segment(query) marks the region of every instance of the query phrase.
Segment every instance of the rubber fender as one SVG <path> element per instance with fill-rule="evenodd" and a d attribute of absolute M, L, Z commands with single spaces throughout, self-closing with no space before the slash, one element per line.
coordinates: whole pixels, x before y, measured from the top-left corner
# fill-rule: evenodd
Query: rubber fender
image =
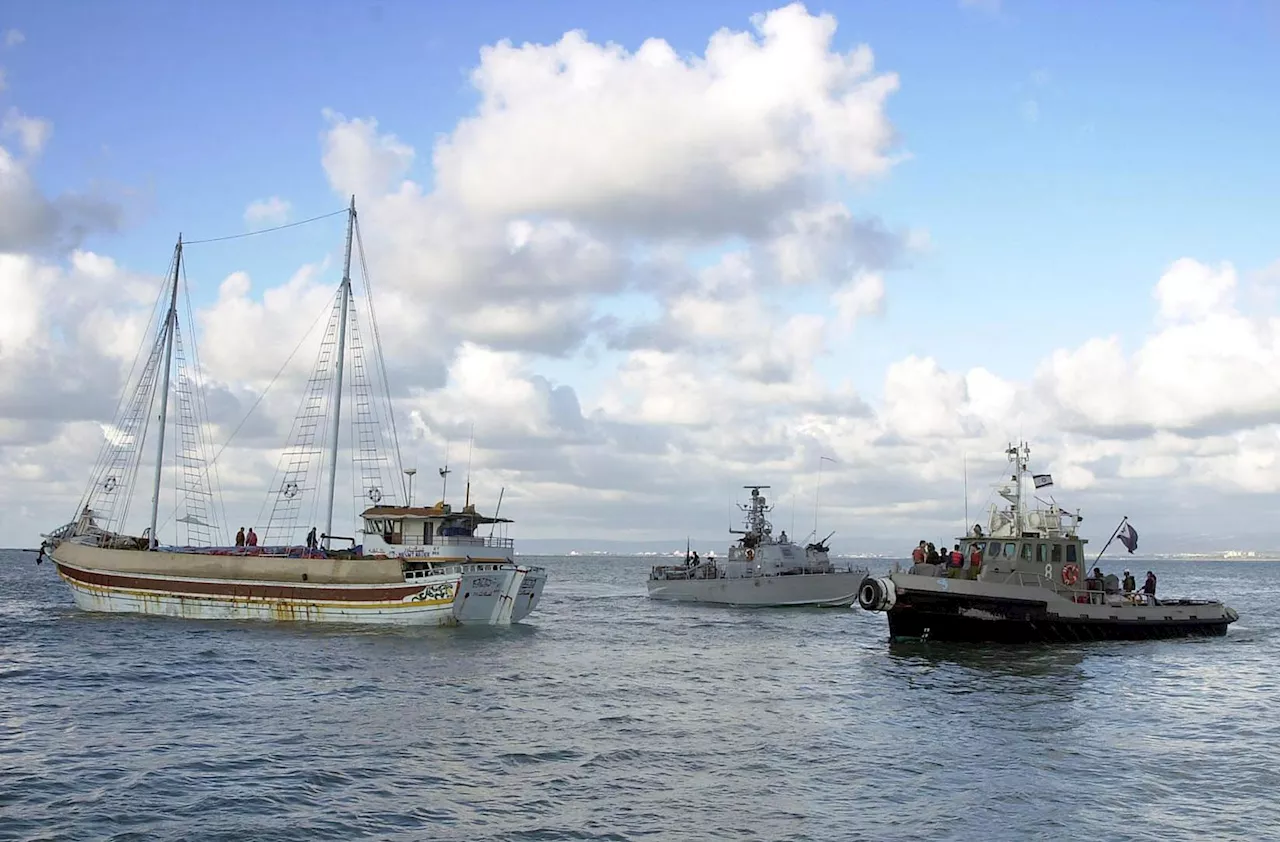
<path fill-rule="evenodd" d="M 861 608 L 870 611 L 888 611 L 896 602 L 896 587 L 889 577 L 875 578 L 868 576 L 860 584 L 858 592 L 858 601 Z"/>

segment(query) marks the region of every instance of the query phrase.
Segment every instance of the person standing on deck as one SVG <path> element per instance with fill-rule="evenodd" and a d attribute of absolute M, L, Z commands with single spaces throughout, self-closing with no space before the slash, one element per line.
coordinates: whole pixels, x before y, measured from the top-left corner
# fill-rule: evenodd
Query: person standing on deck
<path fill-rule="evenodd" d="M 1156 600 L 1157 578 L 1153 572 L 1149 570 L 1147 573 L 1145 582 L 1142 589 L 1142 593 L 1148 597 L 1149 601 L 1153 604 L 1157 604 Z"/>
<path fill-rule="evenodd" d="M 971 549 L 969 559 L 969 571 L 971 579 L 976 579 L 981 571 L 982 559 L 982 551 L 980 545 L 976 542 L 971 545 Z"/>
<path fill-rule="evenodd" d="M 239 548 L 244 547 L 246 540 L 244 527 L 241 526 L 235 537 L 235 546 Z"/>
<path fill-rule="evenodd" d="M 251 526 L 247 534 L 246 545 L 250 547 L 256 547 L 258 544 L 258 536 Z"/>

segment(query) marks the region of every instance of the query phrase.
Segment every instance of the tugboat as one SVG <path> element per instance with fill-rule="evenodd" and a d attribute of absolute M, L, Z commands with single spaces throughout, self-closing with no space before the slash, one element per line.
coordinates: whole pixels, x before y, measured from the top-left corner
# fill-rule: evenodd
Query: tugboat
<path fill-rule="evenodd" d="M 1136 640 L 1225 635 L 1238 612 L 1213 599 L 1156 599 L 1154 576 L 1140 593 L 1130 578 L 1122 588 L 1114 575 L 1102 577 L 1098 568 L 1084 577 L 1086 540 L 1076 535 L 1081 516 L 1054 505 L 1029 510 L 1023 489 L 1030 457 L 1028 445 L 1009 446 L 1006 453 L 1014 468 L 1011 480 L 997 490 L 1011 505 L 1001 510 L 992 504 L 987 531 L 977 524 L 959 542 L 959 563 L 915 563 L 906 571 L 898 563 L 888 576 L 866 578 L 859 589 L 858 603 L 864 610 L 886 612 L 891 640 L 916 639 L 955 642 L 989 642 L 1010 643 Z M 1136 532 L 1125 518 L 1113 534 L 1132 552 L 1136 545 Z M 1050 485 L 1050 475 L 1033 476 L 1034 487 Z"/>
<path fill-rule="evenodd" d="M 751 493 L 748 505 L 738 505 L 745 513 L 745 530 L 730 530 L 731 534 L 742 536 L 729 549 L 727 558 L 720 560 L 710 557 L 703 559 L 688 553 L 684 565 L 654 566 L 648 580 L 648 597 L 657 600 L 696 602 L 745 607 L 818 606 L 827 607 L 850 607 L 857 598 L 860 584 L 870 571 L 849 566 L 838 570 L 830 560 L 826 542 L 833 535 L 802 547 L 789 540 L 784 530 L 776 540 L 766 515 L 772 508 L 760 491 L 770 486 L 745 486 Z"/>

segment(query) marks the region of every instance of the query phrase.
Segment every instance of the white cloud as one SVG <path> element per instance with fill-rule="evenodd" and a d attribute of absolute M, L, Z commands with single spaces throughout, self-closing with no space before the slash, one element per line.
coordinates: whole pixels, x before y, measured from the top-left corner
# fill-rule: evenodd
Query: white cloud
<path fill-rule="evenodd" d="M 832 302 L 836 309 L 838 325 L 845 330 L 851 329 L 857 320 L 867 315 L 882 314 L 885 304 L 885 286 L 881 274 L 860 274 L 832 294 Z"/>
<path fill-rule="evenodd" d="M 1183 258 L 1173 263 L 1154 287 L 1160 320 L 1136 352 L 1127 356 L 1118 338 L 1092 338 L 1075 349 L 1057 351 L 1038 372 L 1041 387 L 1075 428 L 1097 433 L 1110 432 L 1134 436 L 1161 430 L 1200 435 L 1257 424 L 1280 422 L 1280 318 L 1244 315 L 1235 308 L 1236 271 L 1228 263 L 1216 268 Z"/>
<path fill-rule="evenodd" d="M 10 48 L 18 46 L 25 42 L 25 35 L 20 31 L 11 27 L 4 34 L 3 43 L 6 48 Z"/>
<path fill-rule="evenodd" d="M 816 186 L 813 180 L 834 172 L 856 180 L 885 173 L 894 162 L 888 151 L 895 137 L 883 105 L 899 83 L 894 73 L 875 74 L 871 50 L 864 45 L 842 54 L 830 50 L 836 24 L 831 15 L 812 16 L 798 3 L 753 18 L 754 34 L 722 30 L 710 38 L 704 56 L 682 57 L 665 41 L 650 38 L 633 54 L 616 45 L 594 45 L 583 32 L 570 32 L 554 45 L 500 43 L 484 50 L 471 79 L 482 97 L 477 112 L 437 145 L 434 156 L 441 192 L 474 212 L 489 214 L 555 214 L 578 220 L 672 233 L 752 231 L 779 212 L 803 205 Z"/>
<path fill-rule="evenodd" d="M 119 225 L 120 209 L 113 203 L 92 194 L 66 193 L 52 198 L 45 195 L 36 181 L 31 167 L 51 132 L 51 125 L 42 119 L 25 117 L 12 108 L 0 125 L 0 135 L 17 136 L 26 155 L 20 159 L 0 144 L 0 252 L 21 253 L 50 250 L 67 250 L 75 248 L 88 233 L 97 230 L 113 230 Z"/>
<path fill-rule="evenodd" d="M 377 120 L 356 118 L 349 120 L 339 113 L 326 109 L 324 115 L 330 126 L 325 136 L 325 150 L 322 162 L 333 189 L 343 194 L 377 195 L 392 189 L 397 181 L 406 174 L 415 157 L 414 150 L 393 135 L 377 133 Z"/>
<path fill-rule="evenodd" d="M 246 208 L 244 215 L 245 222 L 250 225 L 276 225 L 288 222 L 292 209 L 291 203 L 276 196 L 272 196 L 267 199 L 261 199 L 251 202 Z"/>
<path fill-rule="evenodd" d="M 1179 259 L 1153 285 L 1149 330 L 1136 344 L 1098 336 L 1048 355 L 1028 381 L 1013 380 L 1000 363 L 952 371 L 901 336 L 902 354 L 879 375 L 882 397 L 871 406 L 843 374 L 865 366 L 839 340 L 891 306 L 901 256 L 930 249 L 927 232 L 853 214 L 832 184 L 882 176 L 894 169 L 893 128 L 884 109 L 897 77 L 874 72 L 869 47 L 833 50 L 834 19 L 791 6 L 754 19 L 754 33 L 720 31 L 701 56 L 683 57 L 656 39 L 632 53 L 570 33 L 553 45 L 498 45 L 484 51 L 473 75 L 480 105 L 433 149 L 431 173 L 414 174 L 426 138 L 400 138 L 371 118 L 325 112 L 321 164 L 335 193 L 356 193 L 408 464 L 427 468 L 476 429 L 473 496 L 491 504 L 501 488 L 518 536 L 581 535 L 658 538 L 689 533 L 720 539 L 731 490 L 745 482 L 770 482 L 780 524 L 791 502 L 812 505 L 819 454 L 838 459 L 824 467 L 821 522 L 843 549 L 879 549 L 952 532 L 960 519 L 966 459 L 974 509 L 983 502 L 983 477 L 1004 474 L 1003 447 L 1009 439 L 1030 438 L 1038 468 L 1053 472 L 1056 498 L 1105 519 L 1123 503 L 1147 536 L 1184 529 L 1177 511 L 1212 492 L 1280 494 L 1280 344 L 1265 276 Z M 78 497 L 162 280 L 131 273 L 103 254 L 78 249 L 69 222 L 79 196 L 47 198 L 36 183 L 34 157 L 49 141 L 15 111 L 12 133 L 23 154 L 0 148 L 0 282 L 10 306 L 0 314 L 0 498 L 0 520 L 0 542 L 31 543 L 31 523 L 60 523 Z M 284 280 L 233 271 L 196 315 L 218 444 L 263 391 L 306 330 L 332 307 L 336 268 L 324 253 L 298 255 L 298 271 Z M 223 459 L 233 519 L 254 518 L 320 340 L 313 332 Z M 289 219 L 289 204 L 273 196 L 246 208 L 246 222 L 263 225 Z"/>
<path fill-rule="evenodd" d="M 0 125 L 0 133 L 19 138 L 25 152 L 30 158 L 40 154 L 52 133 L 52 124 L 47 120 L 24 115 L 15 108 L 11 106 Z"/>
<path fill-rule="evenodd" d="M 1237 281 L 1235 269 L 1229 264 L 1223 264 L 1215 269 L 1185 257 L 1173 263 L 1158 282 L 1153 294 L 1159 304 L 1160 316 L 1170 320 L 1196 320 L 1212 314 L 1229 313 L 1233 307 Z"/>

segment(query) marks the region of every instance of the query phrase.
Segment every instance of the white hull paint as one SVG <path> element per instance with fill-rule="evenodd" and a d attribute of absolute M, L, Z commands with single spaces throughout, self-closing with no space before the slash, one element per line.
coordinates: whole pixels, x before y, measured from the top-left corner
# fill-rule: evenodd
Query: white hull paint
<path fill-rule="evenodd" d="M 780 607 L 803 606 L 838 607 L 850 606 L 857 600 L 858 588 L 867 571 L 856 570 L 851 572 L 729 578 L 673 580 L 651 579 L 648 583 L 648 595 L 651 599 L 751 607 Z"/>
<path fill-rule="evenodd" d="M 452 600 L 408 606 L 395 605 L 367 606 L 358 604 L 316 603 L 280 600 L 204 597 L 150 592 L 139 592 L 91 586 L 68 580 L 77 607 L 88 612 L 109 613 L 132 613 L 200 620 L 250 620 L 451 625 L 456 624 L 452 610 Z"/>
<path fill-rule="evenodd" d="M 88 612 L 141 614 L 203 620 L 257 620 L 293 622 L 372 623 L 410 625 L 508 625 L 524 618 L 538 606 L 546 579 L 545 571 L 520 565 L 506 565 L 386 584 L 386 588 L 410 591 L 398 599 L 359 599 L 354 597 L 368 586 L 289 585 L 289 596 L 270 595 L 281 588 L 281 583 L 260 581 L 218 580 L 152 575 L 129 574 L 126 585 L 106 583 L 123 579 L 111 571 L 73 567 L 57 560 L 59 574 L 70 588 L 77 607 Z M 207 593 L 210 586 L 231 593 Z M 342 590 L 350 590 L 352 598 L 342 599 Z"/>

